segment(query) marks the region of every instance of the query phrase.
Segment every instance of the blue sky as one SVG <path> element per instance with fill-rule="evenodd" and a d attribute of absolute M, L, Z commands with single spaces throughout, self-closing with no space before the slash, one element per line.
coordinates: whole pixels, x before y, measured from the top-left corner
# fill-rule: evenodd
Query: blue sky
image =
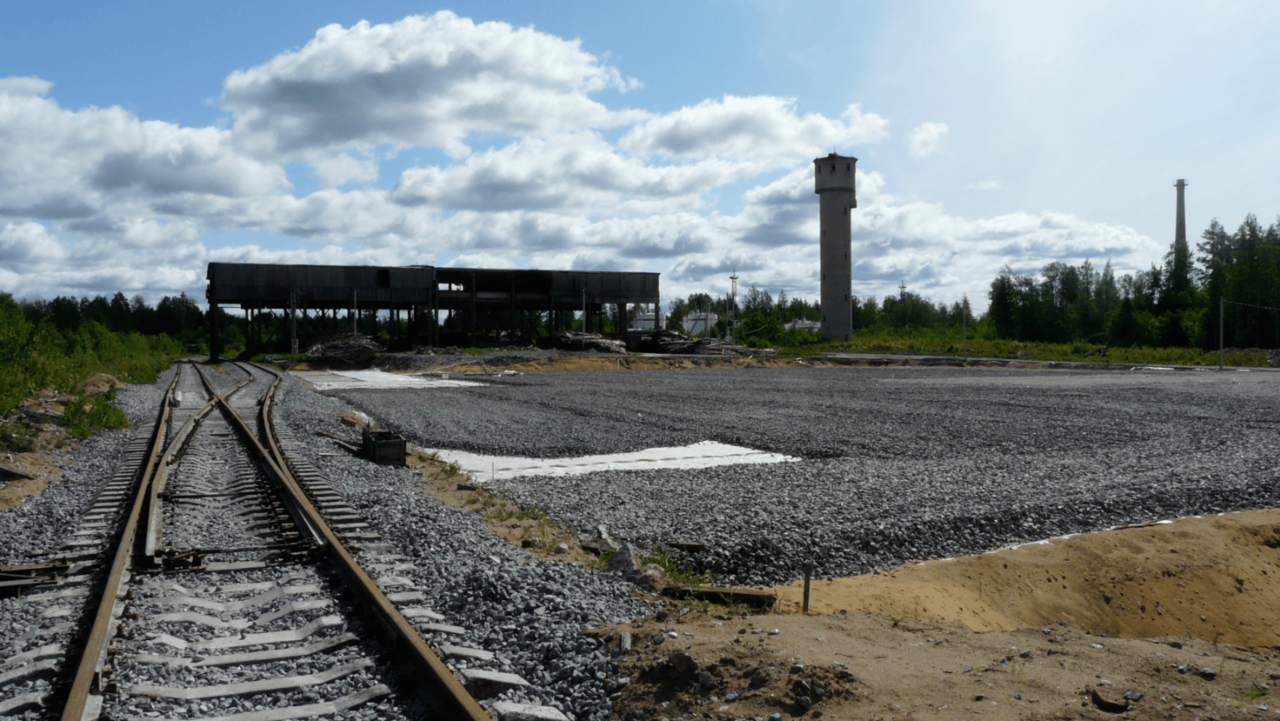
<path fill-rule="evenodd" d="M 0 289 L 28 298 L 109 293 L 203 296 L 204 265 L 211 261 L 406 264 L 661 271 L 664 296 L 727 291 L 727 269 L 738 269 L 742 285 L 813 298 L 817 293 L 817 198 L 812 192 L 811 159 L 832 151 L 859 157 L 859 208 L 854 214 L 854 293 L 883 297 L 905 277 L 909 289 L 942 302 L 968 296 L 982 308 L 990 281 L 1004 265 L 1031 272 L 1051 261 L 1112 263 L 1121 274 L 1159 263 L 1173 237 L 1174 179 L 1188 179 L 1188 233 L 1196 238 L 1214 216 L 1231 230 L 1251 211 L 1267 224 L 1280 212 L 1274 170 L 1280 157 L 1280 104 L 1273 73 L 1280 64 L 1280 4 L 1267 2 L 1207 6 L 1191 2 L 469 3 L 70 3 L 9 5 L 0 33 Z"/>

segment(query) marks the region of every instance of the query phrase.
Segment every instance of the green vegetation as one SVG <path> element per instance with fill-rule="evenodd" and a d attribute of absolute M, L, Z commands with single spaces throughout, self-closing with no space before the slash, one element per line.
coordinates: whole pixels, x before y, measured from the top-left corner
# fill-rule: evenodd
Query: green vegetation
<path fill-rule="evenodd" d="M 121 430 L 129 427 L 129 422 L 124 413 L 107 401 L 114 398 L 114 391 L 107 398 L 95 397 L 84 397 L 67 404 L 65 412 L 59 423 L 67 428 L 70 435 L 82 438 L 88 437 L 97 430 L 104 429 Z"/>
<path fill-rule="evenodd" d="M 67 393 L 78 383 L 100 372 L 110 373 L 125 383 L 154 383 L 159 372 L 183 354 L 181 345 L 166 335 L 146 336 L 136 332 L 115 332 L 92 320 L 80 323 L 73 328 L 61 329 L 47 316 L 33 323 L 9 293 L 0 293 L 0 415 L 7 415 L 25 398 L 44 387 Z M 77 430 L 94 427 L 95 422 L 116 423 L 121 421 L 99 407 L 107 404 L 93 403 L 67 412 L 74 415 L 72 423 Z"/>
<path fill-rule="evenodd" d="M 991 338 L 990 325 L 984 321 L 969 329 L 968 354 L 969 358 L 989 358 L 1110 363 L 1217 366 L 1219 353 L 1195 348 L 1111 347 L 1083 342 L 1059 343 Z M 851 341 L 836 343 L 819 342 L 797 347 L 782 347 L 778 350 L 785 355 L 805 356 L 834 352 L 901 354 L 964 357 L 965 342 L 960 329 L 917 329 L 901 330 L 880 328 L 857 332 Z M 1226 352 L 1223 363 L 1232 366 L 1267 366 L 1267 358 L 1264 352 Z"/>
<path fill-rule="evenodd" d="M 710 575 L 704 572 L 699 573 L 682 568 L 674 558 L 660 551 L 656 551 L 651 554 L 641 556 L 640 561 L 641 566 L 649 564 L 655 564 L 662 568 L 669 581 L 674 584 L 691 585 L 697 585 L 710 582 Z"/>
<path fill-rule="evenodd" d="M 1259 687 L 1260 686 L 1255 685 L 1242 693 L 1242 699 L 1246 701 L 1252 701 L 1263 696 L 1268 694 L 1270 690 Z"/>

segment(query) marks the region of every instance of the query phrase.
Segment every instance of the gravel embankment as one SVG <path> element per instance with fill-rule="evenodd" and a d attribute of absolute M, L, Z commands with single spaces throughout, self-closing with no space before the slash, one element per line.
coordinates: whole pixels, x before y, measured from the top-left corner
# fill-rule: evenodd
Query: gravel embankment
<path fill-rule="evenodd" d="M 1265 372 L 1087 372 L 908 368 L 875 368 L 711 370 L 688 372 L 548 373 L 494 379 L 484 388 L 338 393 L 354 405 L 424 446 L 486 453 L 548 457 L 617 452 L 714 440 L 800 456 L 803 461 L 782 465 L 597 473 L 584 476 L 501 480 L 493 487 L 580 530 L 605 524 L 615 538 L 651 548 L 669 540 L 700 541 L 709 548 L 691 561 L 729 583 L 764 584 L 793 580 L 809 559 L 824 576 L 860 573 L 912 560 L 977 552 L 1001 545 L 1159 518 L 1273 506 L 1280 502 L 1280 451 L 1274 442 L 1280 376 Z"/>
<path fill-rule="evenodd" d="M 441 505 L 421 492 L 420 476 L 412 470 L 378 466 L 341 452 L 335 455 L 333 441 L 316 435 L 317 430 L 353 435 L 338 420 L 337 411 L 350 406 L 342 401 L 303 390 L 294 380 L 284 383 L 277 418 L 288 423 L 298 439 L 313 452 L 312 459 L 339 492 L 416 567 L 412 571 L 396 572 L 413 578 L 433 609 L 447 618 L 446 623 L 466 628 L 466 636 L 437 639 L 494 652 L 500 662 L 494 669 L 518 674 L 534 685 L 529 690 L 504 693 L 501 699 L 554 706 L 579 720 L 604 718 L 610 702 L 601 679 L 612 678 L 618 669 L 607 649 L 580 633 L 602 623 L 622 622 L 649 615 L 651 609 L 629 597 L 634 587 L 617 576 L 554 562 L 539 561 L 523 550 L 504 543 L 485 528 L 474 513 Z"/>
<path fill-rule="evenodd" d="M 0 511 L 0 565 L 20 565 L 30 562 L 29 551 L 54 551 L 75 531 L 80 516 L 103 484 L 109 479 L 133 434 L 149 434 L 165 389 L 173 377 L 171 369 L 164 372 L 156 385 L 129 385 L 118 391 L 115 403 L 129 418 L 132 428 L 121 431 L 103 431 L 90 438 L 75 441 L 79 449 L 65 448 L 58 452 L 62 473 L 40 496 L 27 499 L 22 505 Z"/>

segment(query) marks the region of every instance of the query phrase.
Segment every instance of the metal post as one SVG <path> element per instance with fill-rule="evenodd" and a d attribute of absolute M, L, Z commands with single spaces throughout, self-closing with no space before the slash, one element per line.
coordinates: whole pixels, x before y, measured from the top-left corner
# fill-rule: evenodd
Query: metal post
<path fill-rule="evenodd" d="M 967 363 L 969 353 L 967 343 L 967 308 L 968 310 L 967 294 L 965 294 L 962 306 L 962 322 L 964 341 L 964 362 Z"/>
<path fill-rule="evenodd" d="M 805 571 L 803 597 L 803 604 L 802 613 L 809 613 L 810 593 L 810 584 L 813 565 L 813 561 L 806 561 L 804 568 Z"/>
<path fill-rule="evenodd" d="M 1220 317 L 1219 324 L 1219 370 L 1223 371 L 1224 339 L 1224 298 L 1220 295 L 1219 304 Z"/>
<path fill-rule="evenodd" d="M 354 334 L 358 332 L 358 314 L 357 291 L 353 289 L 351 311 L 350 315 L 352 323 L 351 332 Z"/>
<path fill-rule="evenodd" d="M 296 326 L 297 304 L 296 289 L 291 289 L 290 294 L 290 322 L 291 354 L 298 355 L 298 350 L 297 330 Z"/>

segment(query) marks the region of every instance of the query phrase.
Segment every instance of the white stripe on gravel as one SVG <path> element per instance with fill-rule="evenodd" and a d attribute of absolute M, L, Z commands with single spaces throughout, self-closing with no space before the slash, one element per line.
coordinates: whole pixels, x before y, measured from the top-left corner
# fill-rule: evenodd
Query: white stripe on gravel
<path fill-rule="evenodd" d="M 472 474 L 475 482 L 534 476 L 563 476 L 605 471 L 663 469 L 688 469 L 730 465 L 794 462 L 799 458 L 711 441 L 704 441 L 687 446 L 654 448 L 628 453 L 549 459 L 481 455 L 451 450 L 434 451 L 443 461 L 456 464 L 465 472 Z"/>
<path fill-rule="evenodd" d="M 386 389 L 409 388 L 447 388 L 480 386 L 484 384 L 471 381 L 443 378 L 438 375 L 432 376 L 388 373 L 375 369 L 350 371 L 293 371 L 293 375 L 310 384 L 320 391 L 340 389 Z"/>

